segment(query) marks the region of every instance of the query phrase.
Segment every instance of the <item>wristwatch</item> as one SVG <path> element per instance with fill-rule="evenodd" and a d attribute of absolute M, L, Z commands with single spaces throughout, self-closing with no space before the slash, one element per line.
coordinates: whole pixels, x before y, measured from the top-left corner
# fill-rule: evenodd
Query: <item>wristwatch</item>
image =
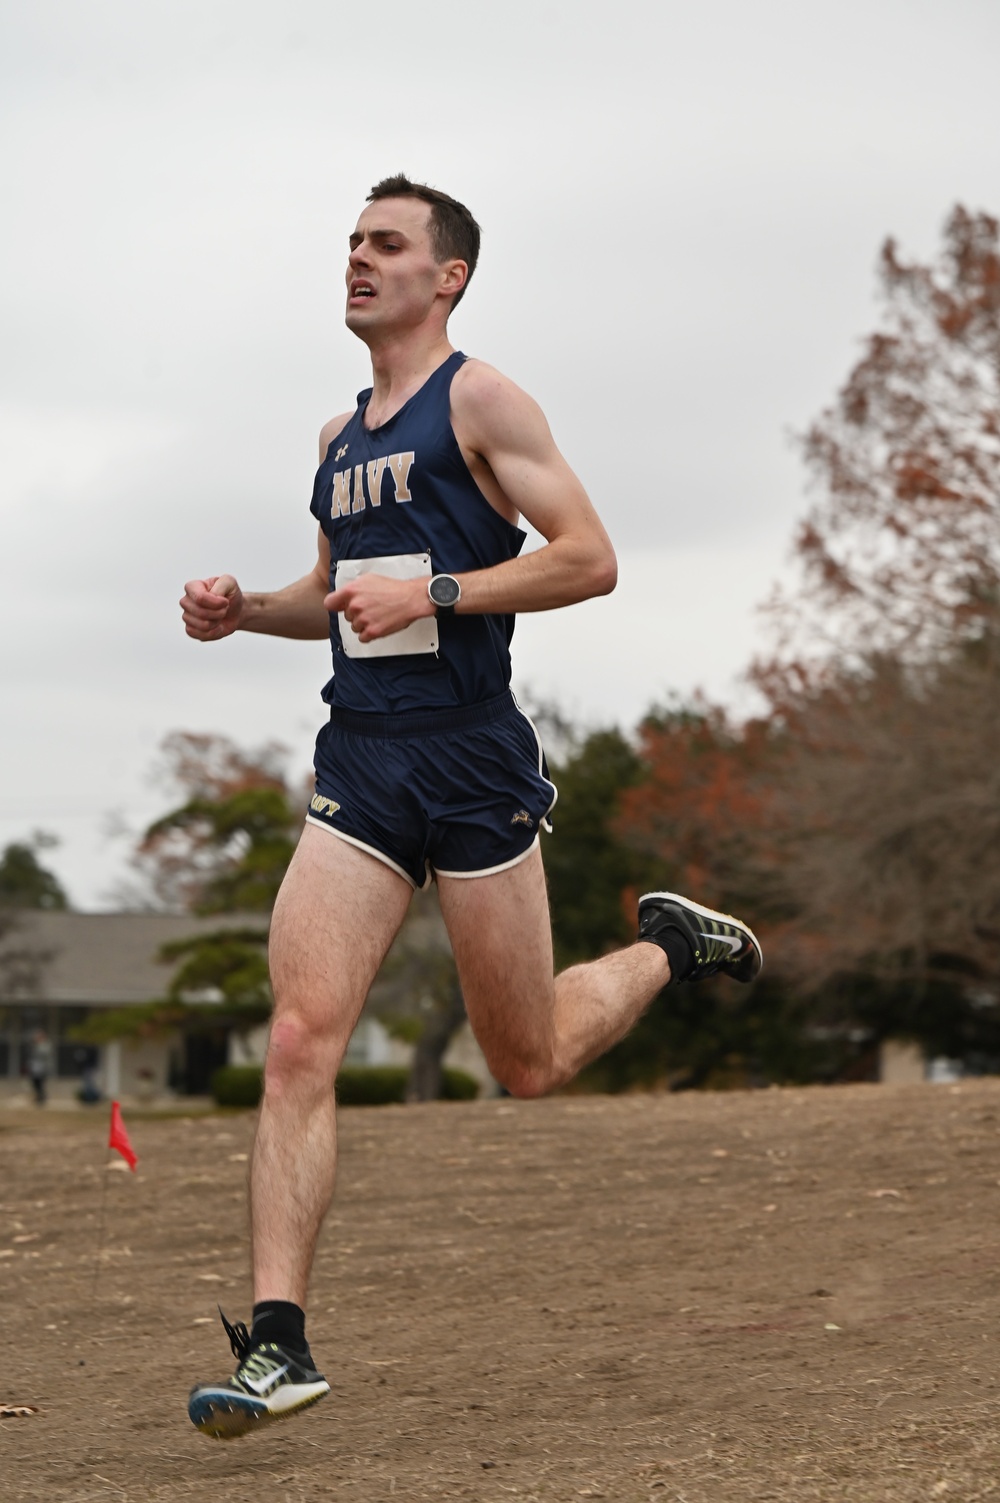
<path fill-rule="evenodd" d="M 450 616 L 461 599 L 461 588 L 457 578 L 444 573 L 433 576 L 428 583 L 428 596 L 435 607 L 437 616 Z"/>

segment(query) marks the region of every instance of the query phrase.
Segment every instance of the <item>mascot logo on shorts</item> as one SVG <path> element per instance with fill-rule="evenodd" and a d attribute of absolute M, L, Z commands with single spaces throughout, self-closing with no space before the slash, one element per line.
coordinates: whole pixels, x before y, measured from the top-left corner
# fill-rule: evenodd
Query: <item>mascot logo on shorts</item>
<path fill-rule="evenodd" d="M 523 825 L 529 828 L 533 827 L 534 822 L 526 810 L 520 808 L 512 817 L 510 822 L 512 826 L 519 825 Z"/>

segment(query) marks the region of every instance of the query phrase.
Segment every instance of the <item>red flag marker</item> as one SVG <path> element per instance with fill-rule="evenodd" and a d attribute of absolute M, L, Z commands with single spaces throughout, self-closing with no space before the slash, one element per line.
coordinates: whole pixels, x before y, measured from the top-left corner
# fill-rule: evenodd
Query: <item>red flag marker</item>
<path fill-rule="evenodd" d="M 121 1113 L 119 1103 L 115 1100 L 112 1104 L 110 1130 L 108 1147 L 117 1150 L 127 1162 L 133 1172 L 138 1161 L 129 1139 Z"/>

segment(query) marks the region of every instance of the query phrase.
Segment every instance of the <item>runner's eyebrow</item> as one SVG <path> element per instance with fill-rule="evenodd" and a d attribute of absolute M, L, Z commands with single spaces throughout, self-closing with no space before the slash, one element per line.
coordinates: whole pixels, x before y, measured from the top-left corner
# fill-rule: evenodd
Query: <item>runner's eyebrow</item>
<path fill-rule="evenodd" d="M 374 229 L 369 232 L 369 239 L 385 239 L 390 238 L 407 239 L 403 232 L 393 229 Z M 365 237 L 356 231 L 349 238 L 350 249 L 356 248 Z"/>

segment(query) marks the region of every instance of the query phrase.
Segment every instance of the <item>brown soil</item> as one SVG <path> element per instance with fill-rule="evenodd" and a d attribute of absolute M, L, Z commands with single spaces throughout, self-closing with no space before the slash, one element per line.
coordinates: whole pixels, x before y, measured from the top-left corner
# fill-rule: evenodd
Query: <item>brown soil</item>
<path fill-rule="evenodd" d="M 378 1503 L 432 1499 L 727 1503 L 775 1500 L 904 1503 L 1000 1498 L 1000 1407 L 995 1386 L 1000 1297 L 996 1226 L 1000 1209 L 1000 1082 L 904 1088 L 860 1087 L 667 1097 L 583 1098 L 344 1111 L 341 1187 L 317 1257 L 309 1335 L 334 1391 L 312 1411 L 239 1442 L 210 1442 L 187 1423 L 186 1389 L 232 1368 L 214 1304 L 247 1318 L 244 1180 L 253 1119 L 241 1115 L 170 1121 L 127 1118 L 141 1161 L 136 1175 L 104 1169 L 107 1115 L 6 1114 L 0 1138 L 0 1281 L 4 1341 L 0 1405 L 38 1405 L 38 1415 L 0 1421 L 0 1500 L 224 1500 L 228 1503 Z M 101 1183 L 107 1191 L 104 1253 L 95 1290 Z"/>

